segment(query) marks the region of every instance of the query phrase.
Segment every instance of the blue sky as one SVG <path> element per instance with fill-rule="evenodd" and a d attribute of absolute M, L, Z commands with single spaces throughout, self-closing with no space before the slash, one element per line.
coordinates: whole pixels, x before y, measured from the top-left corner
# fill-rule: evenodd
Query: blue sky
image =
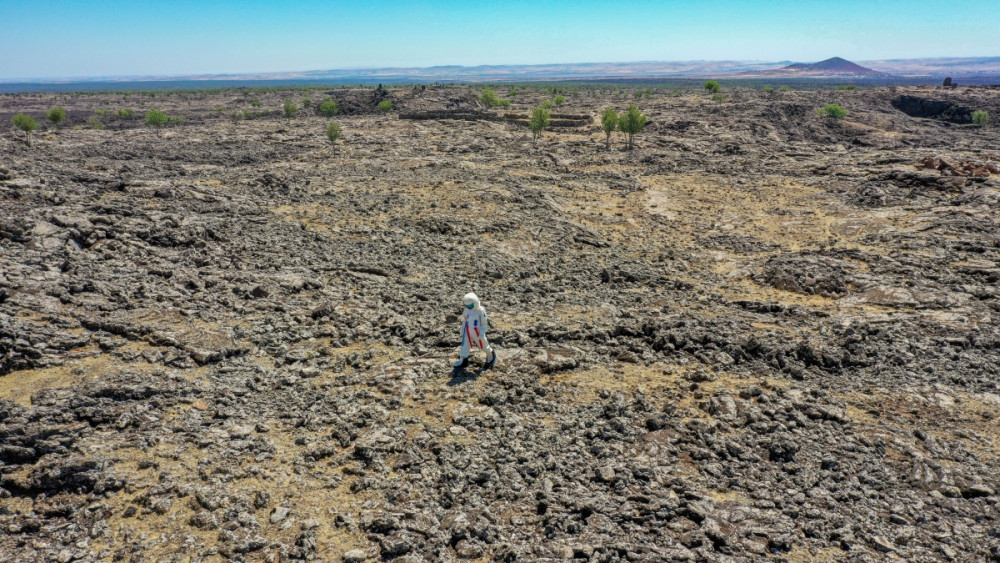
<path fill-rule="evenodd" d="M 1000 56 L 1000 40 L 995 17 L 997 0 L 953 0 L 949 2 L 918 0 L 777 1 L 715 0 L 676 2 L 623 1 L 619 2 L 535 0 L 481 1 L 275 1 L 253 0 L 232 1 L 0 0 L 0 78 L 234 73 L 401 66 L 623 62 L 662 60 L 789 60 L 811 62 L 834 56 L 855 60 L 949 56 Z"/>

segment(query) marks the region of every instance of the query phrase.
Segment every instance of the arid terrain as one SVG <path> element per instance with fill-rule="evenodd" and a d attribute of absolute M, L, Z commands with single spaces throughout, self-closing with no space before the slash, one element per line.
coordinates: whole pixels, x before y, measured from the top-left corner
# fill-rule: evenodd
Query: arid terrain
<path fill-rule="evenodd" d="M 0 559 L 7 561 L 427 560 L 1000 561 L 1000 129 L 968 124 L 970 108 L 1000 117 L 1000 88 L 883 88 L 847 91 L 727 91 L 722 102 L 703 92 L 572 90 L 535 148 L 522 119 L 551 92 L 521 89 L 506 110 L 483 109 L 472 86 L 313 90 L 310 108 L 301 106 L 302 91 L 0 95 Z M 462 294 L 476 291 L 489 312 L 500 361 L 486 372 L 480 352 L 467 370 L 456 371 Z M 631 152 L 618 132 L 606 151 L 599 113 L 632 101 L 650 118 Z M 27 137 L 10 124 L 21 110 L 40 120 L 56 104 L 68 110 L 68 123 Z M 315 106 L 327 94 L 339 103 L 343 134 L 334 151 Z M 143 111 L 155 107 L 184 120 L 159 132 L 143 123 Z M 848 109 L 842 122 L 816 115 L 829 102 Z M 280 112 L 288 96 L 301 107 L 293 119 Z M 234 111 L 257 111 L 256 119 L 232 120 Z M 395 102 L 389 115 L 375 110 L 383 98 Z"/>

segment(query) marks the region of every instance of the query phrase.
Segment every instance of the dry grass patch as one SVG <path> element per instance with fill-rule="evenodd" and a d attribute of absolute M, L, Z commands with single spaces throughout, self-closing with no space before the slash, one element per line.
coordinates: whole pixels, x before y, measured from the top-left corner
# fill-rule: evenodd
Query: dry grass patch
<path fill-rule="evenodd" d="M 110 536 L 96 541 L 94 547 L 125 545 L 139 537 L 147 537 L 144 557 L 155 559 L 173 556 L 190 556 L 192 551 L 218 546 L 219 530 L 204 530 L 188 526 L 187 522 L 202 509 L 192 495 L 175 498 L 165 513 L 141 509 L 143 497 L 166 478 L 188 483 L 202 482 L 201 474 L 215 474 L 218 468 L 258 466 L 262 468 L 255 474 L 225 478 L 205 485 L 229 495 L 237 495 L 251 499 L 259 492 L 270 493 L 271 504 L 252 512 L 270 542 L 280 541 L 292 546 L 304 520 L 314 518 L 320 522 L 316 532 L 321 557 L 335 558 L 352 549 L 368 547 L 369 543 L 360 532 L 336 527 L 333 522 L 338 513 L 350 514 L 356 521 L 363 510 L 377 502 L 369 491 L 351 492 L 351 484 L 359 477 L 344 475 L 342 468 L 319 463 L 310 470 L 296 469 L 309 445 L 296 445 L 295 441 L 301 433 L 278 427 L 266 434 L 253 434 L 254 438 L 264 438 L 275 447 L 274 457 L 262 464 L 250 458 L 218 460 L 214 456 L 189 444 L 161 442 L 146 450 L 127 447 L 109 453 L 116 461 L 116 470 L 129 478 L 129 492 L 108 498 L 113 516 L 108 520 Z M 275 506 L 291 506 L 290 527 L 269 523 L 270 513 Z M 125 517 L 122 513 L 130 504 L 140 509 L 134 517 Z M 140 469 L 140 462 L 155 462 L 156 466 Z M 267 554 L 269 547 L 258 553 Z"/>

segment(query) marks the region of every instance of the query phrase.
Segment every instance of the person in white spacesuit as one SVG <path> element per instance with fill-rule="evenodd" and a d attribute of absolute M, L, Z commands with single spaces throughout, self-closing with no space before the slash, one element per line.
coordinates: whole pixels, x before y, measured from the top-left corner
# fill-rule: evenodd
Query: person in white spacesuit
<path fill-rule="evenodd" d="M 479 298 L 473 293 L 468 293 L 463 297 L 464 313 L 462 319 L 460 357 L 459 361 L 455 362 L 454 366 L 459 369 L 467 366 L 470 352 L 474 347 L 486 352 L 487 358 L 484 368 L 491 368 L 496 360 L 496 353 L 489 344 L 486 333 L 488 326 L 488 318 L 485 310 L 481 304 Z"/>

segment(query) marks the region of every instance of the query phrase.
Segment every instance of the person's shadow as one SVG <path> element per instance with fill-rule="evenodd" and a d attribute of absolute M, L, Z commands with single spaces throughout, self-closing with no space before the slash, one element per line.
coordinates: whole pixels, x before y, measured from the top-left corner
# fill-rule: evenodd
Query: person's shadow
<path fill-rule="evenodd" d="M 447 384 L 449 386 L 456 386 L 470 381 L 474 381 L 487 371 L 493 367 L 488 365 L 484 365 L 473 371 L 468 370 L 467 367 L 453 367 L 451 374 L 451 378 Z"/>

